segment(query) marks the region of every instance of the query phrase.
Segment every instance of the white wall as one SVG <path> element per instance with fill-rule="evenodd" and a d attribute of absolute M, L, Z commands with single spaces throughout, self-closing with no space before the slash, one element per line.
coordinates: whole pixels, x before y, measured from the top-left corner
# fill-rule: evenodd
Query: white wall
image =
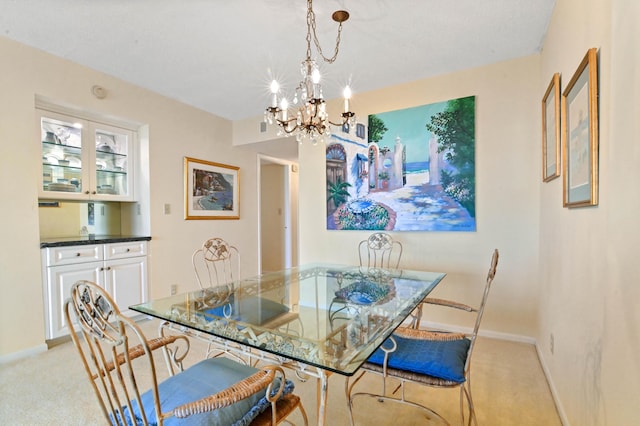
<path fill-rule="evenodd" d="M 255 152 L 233 148 L 231 122 L 40 51 L 0 37 L 0 55 L 2 59 L 0 117 L 0 201 L 0 290 L 0 356 L 17 353 L 28 353 L 44 344 L 44 325 L 40 260 L 37 192 L 40 176 L 38 131 L 34 107 L 36 95 L 104 115 L 111 116 L 142 124 L 144 142 L 149 144 L 149 177 L 152 195 L 141 208 L 151 211 L 150 280 L 150 298 L 168 295 L 171 284 L 178 284 L 180 291 L 196 287 L 190 261 L 191 254 L 200 243 L 210 236 L 219 236 L 235 244 L 242 253 L 244 277 L 258 272 L 257 223 L 257 161 Z M 241 167 L 240 220 L 183 220 L 184 182 L 183 160 L 184 155 Z M 92 96 L 91 87 L 96 84 L 104 86 L 109 94 L 101 101 Z M 164 203 L 171 204 L 171 215 L 163 215 Z"/>
<path fill-rule="evenodd" d="M 541 80 L 538 90 L 543 93 L 554 72 L 561 72 L 563 91 L 588 49 L 594 47 L 599 49 L 600 94 L 599 204 L 596 208 L 562 209 L 562 177 L 546 184 L 540 182 L 540 252 L 541 278 L 538 340 L 566 421 L 575 425 L 637 425 L 637 405 L 640 399 L 640 311 L 637 304 L 640 299 L 640 264 L 637 260 L 636 251 L 640 230 L 637 214 L 640 208 L 639 180 L 640 148 L 638 141 L 640 130 L 640 54 L 638 43 L 640 39 L 640 3 L 634 0 L 558 0 L 554 12 L 542 53 Z M 550 334 L 554 335 L 554 354 L 550 350 Z"/>
<path fill-rule="evenodd" d="M 392 235 L 404 244 L 402 268 L 444 271 L 449 275 L 432 295 L 450 297 L 476 304 L 480 299 L 493 248 L 499 248 L 501 255 L 497 277 L 486 313 L 484 328 L 496 332 L 533 338 L 536 334 L 536 323 L 538 291 L 538 220 L 540 160 L 539 56 L 536 55 L 480 68 L 355 95 L 353 108 L 363 122 L 369 114 L 412 107 L 472 95 L 476 95 L 476 156 L 477 232 L 396 232 Z M 358 262 L 357 245 L 370 232 L 350 231 L 327 231 L 325 213 L 325 192 L 325 154 L 323 145 L 313 146 L 304 143 L 300 148 L 300 217 L 301 263 L 320 261 L 340 263 Z M 428 321 L 468 324 L 441 310 L 429 312 Z"/>

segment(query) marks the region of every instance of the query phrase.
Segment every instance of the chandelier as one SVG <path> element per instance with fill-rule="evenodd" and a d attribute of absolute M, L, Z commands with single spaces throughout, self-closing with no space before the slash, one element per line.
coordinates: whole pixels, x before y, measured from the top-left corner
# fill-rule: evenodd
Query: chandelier
<path fill-rule="evenodd" d="M 344 107 L 339 124 L 329 120 L 320 82 L 321 78 L 317 63 L 311 56 L 311 45 L 312 37 L 319 54 L 325 62 L 332 63 L 337 59 L 341 39 L 342 23 L 349 19 L 349 12 L 342 10 L 335 11 L 332 15 L 332 19 L 338 23 L 338 29 L 335 48 L 333 56 L 329 58 L 325 57 L 320 46 L 316 33 L 315 15 L 312 6 L 312 0 L 307 0 L 307 31 L 306 38 L 307 46 L 306 57 L 301 66 L 302 79 L 296 88 L 292 101 L 293 106 L 291 110 L 287 96 L 280 96 L 280 85 L 275 79 L 270 84 L 271 98 L 271 105 L 265 109 L 264 122 L 277 125 L 281 128 L 277 131 L 279 136 L 295 136 L 299 144 L 306 138 L 314 143 L 331 135 L 329 125 L 338 126 L 343 126 L 348 123 L 355 127 L 355 114 L 349 110 L 350 106 L 351 90 L 347 84 L 344 90 Z"/>

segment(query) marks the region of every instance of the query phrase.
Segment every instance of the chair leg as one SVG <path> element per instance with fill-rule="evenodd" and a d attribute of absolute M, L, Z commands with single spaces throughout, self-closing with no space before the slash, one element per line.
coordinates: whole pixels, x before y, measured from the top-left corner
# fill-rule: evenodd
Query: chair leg
<path fill-rule="evenodd" d="M 308 420 L 306 412 L 301 402 L 300 402 L 298 406 L 299 409 L 303 418 L 303 421 L 305 426 L 308 426 Z"/>
<path fill-rule="evenodd" d="M 350 385 L 350 381 L 351 377 L 346 377 L 345 382 L 345 393 L 349 415 L 350 421 L 350 425 L 353 426 L 355 425 L 353 417 L 353 401 L 351 395 L 353 389 L 356 384 L 365 374 L 364 370 L 356 377 Z"/>
<path fill-rule="evenodd" d="M 460 398 L 461 424 L 463 425 L 467 424 L 469 426 L 471 425 L 472 421 L 475 426 L 477 426 L 477 421 L 473 402 L 471 392 L 470 383 L 465 381 L 460 387 Z M 465 422 L 465 413 L 464 400 L 466 400 L 467 406 L 469 413 L 469 417 L 467 422 Z"/>
<path fill-rule="evenodd" d="M 420 325 L 422 317 L 422 311 L 423 305 L 424 304 L 420 303 L 417 308 L 413 311 L 411 315 L 412 317 L 412 321 L 411 328 L 418 329 L 420 328 Z"/>
<path fill-rule="evenodd" d="M 350 386 L 349 388 L 350 377 L 346 377 L 345 380 L 345 393 L 347 405 L 347 407 L 349 415 L 350 425 L 354 426 L 353 412 L 352 409 L 353 408 L 351 399 L 350 394 Z"/>

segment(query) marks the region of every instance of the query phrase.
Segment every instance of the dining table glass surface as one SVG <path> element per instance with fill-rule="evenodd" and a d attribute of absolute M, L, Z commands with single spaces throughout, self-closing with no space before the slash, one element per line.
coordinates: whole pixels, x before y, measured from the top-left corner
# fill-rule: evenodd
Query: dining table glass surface
<path fill-rule="evenodd" d="M 165 320 L 171 323 L 292 360 L 344 375 L 352 375 L 444 277 L 445 273 L 407 270 L 370 269 L 354 266 L 326 264 L 310 264 L 232 282 L 225 285 L 192 291 L 131 306 L 132 310 Z"/>

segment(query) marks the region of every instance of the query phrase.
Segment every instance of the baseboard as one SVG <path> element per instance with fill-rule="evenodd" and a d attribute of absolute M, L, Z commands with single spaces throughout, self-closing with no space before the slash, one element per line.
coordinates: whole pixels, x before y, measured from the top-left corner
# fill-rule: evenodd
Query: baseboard
<path fill-rule="evenodd" d="M 6 364 L 43 353 L 56 346 L 71 341 L 71 337 L 68 335 L 54 339 L 48 340 L 44 343 L 34 347 L 24 350 L 3 355 L 0 356 L 0 366 Z M 131 317 L 137 322 L 141 322 L 155 318 L 141 314 L 137 314 Z"/>
<path fill-rule="evenodd" d="M 0 365 L 8 364 L 9 363 L 46 352 L 48 349 L 47 344 L 44 343 L 37 346 L 24 350 L 0 356 Z"/>
<path fill-rule="evenodd" d="M 478 335 L 484 337 L 529 344 L 536 345 L 536 340 L 534 337 L 519 335 L 488 330 L 479 329 Z M 429 329 L 444 330 L 469 334 L 473 332 L 472 328 L 439 323 L 422 321 L 421 324 L 421 328 Z"/>
<path fill-rule="evenodd" d="M 534 345 L 536 352 L 538 358 L 547 382 L 560 420 L 564 426 L 569 426 L 570 424 L 568 420 L 551 375 L 540 347 L 535 337 L 512 334 L 480 329 L 477 335 L 485 337 L 530 344 Z M 470 333 L 474 330 L 468 327 L 453 326 L 446 324 L 422 321 L 420 328 L 445 330 L 455 332 Z"/>
<path fill-rule="evenodd" d="M 570 424 L 565 412 L 549 370 L 546 364 L 546 360 L 542 353 L 540 346 L 536 342 L 535 346 L 538 357 L 545 376 L 548 384 L 559 416 L 561 421 L 564 426 L 569 426 Z"/>

